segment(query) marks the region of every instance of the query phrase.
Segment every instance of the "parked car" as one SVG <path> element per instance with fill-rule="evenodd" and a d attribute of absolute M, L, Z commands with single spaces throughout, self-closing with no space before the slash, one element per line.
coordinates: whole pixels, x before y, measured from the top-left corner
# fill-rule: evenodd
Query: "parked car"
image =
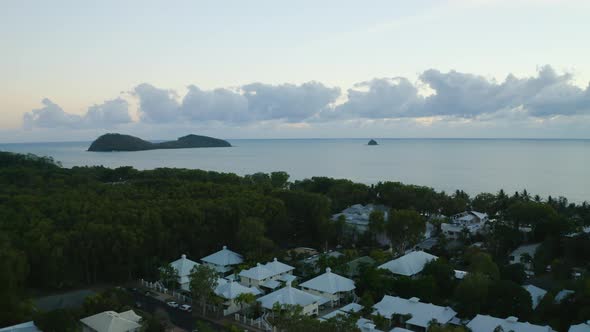
<path fill-rule="evenodd" d="M 184 304 L 180 306 L 179 309 L 187 312 L 192 312 L 192 308 L 191 306 L 187 304 Z"/>
<path fill-rule="evenodd" d="M 168 303 L 167 301 L 167 305 L 170 307 L 174 308 L 178 308 L 179 306 L 179 304 L 178 303 L 173 301 L 169 301 Z"/>

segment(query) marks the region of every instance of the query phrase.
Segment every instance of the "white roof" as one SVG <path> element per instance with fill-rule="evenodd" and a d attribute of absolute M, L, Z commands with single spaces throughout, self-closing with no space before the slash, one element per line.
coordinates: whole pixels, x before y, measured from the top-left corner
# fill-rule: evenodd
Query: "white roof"
<path fill-rule="evenodd" d="M 88 317 L 84 318 L 80 320 L 83 324 L 89 327 L 98 332 L 125 332 L 133 330 L 139 328 L 140 324 L 136 321 L 121 317 L 121 315 L 113 311 L 107 311 Z M 124 316 L 134 318 L 130 313 L 126 312 Z M 140 316 L 134 315 L 138 317 Z"/>
<path fill-rule="evenodd" d="M 524 245 L 520 246 L 513 251 L 509 256 L 513 256 L 516 263 L 519 263 L 520 256 L 521 256 L 526 253 L 532 257 L 534 257 L 537 249 L 540 245 L 540 243 L 535 243 L 537 244 L 532 244 Z"/>
<path fill-rule="evenodd" d="M 201 259 L 204 262 L 220 266 L 228 266 L 240 264 L 243 262 L 243 258 L 241 255 L 230 250 L 224 245 L 221 250 L 217 252 L 205 257 Z"/>
<path fill-rule="evenodd" d="M 590 332 L 590 320 L 589 320 L 584 323 L 579 324 L 570 326 L 568 332 Z"/>
<path fill-rule="evenodd" d="M 291 282 L 297 279 L 298 278 L 294 275 L 290 274 L 285 274 L 278 278 L 282 281 L 287 282 Z"/>
<path fill-rule="evenodd" d="M 305 282 L 300 285 L 302 287 L 311 289 L 330 294 L 335 294 L 341 292 L 348 292 L 353 290 L 356 288 L 353 280 L 346 278 L 331 272 L 331 268 L 326 268 L 326 272 L 323 274 Z"/>
<path fill-rule="evenodd" d="M 276 280 L 266 280 L 265 282 L 260 285 L 262 286 L 270 289 L 274 289 L 278 288 L 281 284 Z"/>
<path fill-rule="evenodd" d="M 274 260 L 270 262 L 263 265 L 259 263 L 254 267 L 247 270 L 242 270 L 239 274 L 239 276 L 243 276 L 251 279 L 260 281 L 274 276 L 294 270 L 294 267 L 290 266 L 279 261 L 275 258 Z"/>
<path fill-rule="evenodd" d="M 464 278 L 468 273 L 468 272 L 460 270 L 454 270 L 454 275 L 456 279 L 464 279 Z"/>
<path fill-rule="evenodd" d="M 389 331 L 391 332 L 413 332 L 413 331 L 399 327 L 394 327 L 394 328 Z"/>
<path fill-rule="evenodd" d="M 555 299 L 554 297 L 555 302 L 560 303 L 566 298 L 572 294 L 576 293 L 572 290 L 562 289 L 564 290 L 562 290 L 556 294 Z"/>
<path fill-rule="evenodd" d="M 37 328 L 33 321 L 28 321 L 30 322 L 27 322 L 15 325 L 2 328 L 0 328 L 0 332 L 43 332 Z"/>
<path fill-rule="evenodd" d="M 474 211 L 469 212 L 481 219 L 487 218 L 488 217 L 487 213 L 485 213 Z"/>
<path fill-rule="evenodd" d="M 548 326 L 533 325 L 527 322 L 518 322 L 517 317 L 510 317 L 503 319 L 485 315 L 478 315 L 467 324 L 467 326 L 473 332 L 493 332 L 499 325 L 504 331 L 525 332 L 549 332 L 554 331 Z"/>
<path fill-rule="evenodd" d="M 360 318 L 357 322 L 356 324 L 359 329 L 363 332 L 384 332 L 375 328 L 375 324 L 371 320 L 364 318 Z"/>
<path fill-rule="evenodd" d="M 412 276 L 416 274 L 421 272 L 426 264 L 431 261 L 437 259 L 438 257 L 427 253 L 422 251 L 414 251 L 405 255 L 381 265 L 377 268 L 382 269 L 386 269 L 395 274 L 403 275 L 408 276 Z"/>
<path fill-rule="evenodd" d="M 177 273 L 181 280 L 180 281 L 181 284 L 189 282 L 189 278 L 188 278 L 192 270 L 195 266 L 199 266 L 199 264 L 189 259 L 187 259 L 185 254 L 183 254 L 180 259 L 177 260 L 169 264 L 177 271 Z"/>
<path fill-rule="evenodd" d="M 350 303 L 340 308 L 339 310 L 345 312 L 351 313 L 355 313 L 361 311 L 363 308 L 363 306 L 357 303 Z"/>
<path fill-rule="evenodd" d="M 290 283 L 287 286 L 280 289 L 264 296 L 256 300 L 261 303 L 262 307 L 268 309 L 272 309 L 274 304 L 277 303 L 281 305 L 299 305 L 303 307 L 315 303 L 319 303 L 320 297 L 313 295 L 290 286 Z"/>
<path fill-rule="evenodd" d="M 528 284 L 530 285 L 524 285 L 523 288 L 531 295 L 532 303 L 532 308 L 535 309 L 538 305 L 544 296 L 546 295 L 547 291 L 541 288 Z"/>
<path fill-rule="evenodd" d="M 345 312 L 339 310 L 335 310 L 319 318 L 319 320 L 327 320 L 329 319 L 340 315 L 341 316 L 347 317 L 349 314 Z"/>
<path fill-rule="evenodd" d="M 255 296 L 260 294 L 260 292 L 257 288 L 253 287 L 247 287 L 242 285 L 237 282 L 233 281 L 229 282 L 218 282 L 218 286 L 215 288 L 214 293 L 219 296 L 228 300 L 232 300 L 239 296 L 240 294 L 247 293 L 255 295 Z"/>
<path fill-rule="evenodd" d="M 435 319 L 439 324 L 445 324 L 456 316 L 456 312 L 449 307 L 443 307 L 428 303 L 419 302 L 418 298 L 407 299 L 385 295 L 381 301 L 373 306 L 376 312 L 385 317 L 390 317 L 394 314 L 399 314 L 404 315 L 409 314 L 413 317 L 406 322 L 412 325 L 426 328 L 431 320 Z"/>

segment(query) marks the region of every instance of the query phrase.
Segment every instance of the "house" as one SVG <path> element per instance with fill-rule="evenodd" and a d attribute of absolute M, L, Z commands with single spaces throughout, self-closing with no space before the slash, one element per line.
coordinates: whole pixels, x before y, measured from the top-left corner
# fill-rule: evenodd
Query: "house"
<path fill-rule="evenodd" d="M 520 246 L 513 251 L 509 256 L 510 264 L 515 264 L 519 263 L 524 265 L 527 270 L 532 269 L 532 261 L 535 256 L 536 251 L 540 244 L 541 243 L 532 244 L 524 245 Z"/>
<path fill-rule="evenodd" d="M 243 263 L 243 257 L 239 254 L 232 251 L 227 248 L 227 246 L 223 246 L 221 250 L 205 257 L 201 259 L 204 265 L 208 266 L 216 270 L 221 274 L 225 274 L 231 271 L 232 267 L 237 265 Z"/>
<path fill-rule="evenodd" d="M 331 268 L 327 267 L 325 273 L 305 282 L 300 285 L 300 288 L 308 293 L 330 299 L 330 304 L 332 307 L 338 304 L 342 301 L 346 301 L 347 298 L 352 298 L 354 295 L 355 284 L 353 280 L 341 276 L 331 272 Z"/>
<path fill-rule="evenodd" d="M 362 332 L 383 332 L 382 330 L 376 329 L 376 326 L 373 321 L 370 320 L 365 318 L 360 318 L 356 323 L 356 325 L 359 329 Z"/>
<path fill-rule="evenodd" d="M 543 298 L 547 293 L 547 291 L 541 288 L 528 284 L 530 285 L 524 285 L 523 288 L 531 295 L 532 303 L 532 309 L 535 310 Z"/>
<path fill-rule="evenodd" d="M 431 261 L 438 259 L 438 257 L 427 253 L 423 251 L 413 251 L 409 253 L 398 258 L 392 260 L 383 264 L 378 267 L 380 269 L 385 269 L 390 271 L 391 273 L 406 276 L 413 276 L 419 273 L 423 270 L 425 265 Z"/>
<path fill-rule="evenodd" d="M 555 302 L 557 303 L 561 303 L 567 298 L 571 295 L 575 293 L 573 290 L 562 289 L 562 290 L 557 293 L 554 299 Z"/>
<path fill-rule="evenodd" d="M 441 223 L 441 230 L 446 237 L 453 239 L 457 239 L 465 230 L 469 235 L 473 235 L 484 232 L 484 225 L 488 222 L 488 214 L 474 211 L 467 211 L 451 216 L 448 223 Z"/>
<path fill-rule="evenodd" d="M 224 315 L 226 315 L 237 312 L 241 309 L 239 305 L 234 301 L 238 296 L 245 293 L 251 294 L 255 296 L 262 294 L 261 291 L 254 287 L 246 287 L 235 281 L 228 281 L 227 279 L 219 278 L 218 283 L 214 291 L 215 294 L 224 300 Z"/>
<path fill-rule="evenodd" d="M 27 322 L 15 325 L 2 328 L 0 328 L 0 332 L 42 332 L 41 330 L 37 328 L 33 321 L 28 321 L 30 322 Z"/>
<path fill-rule="evenodd" d="M 590 332 L 590 320 L 586 321 L 586 322 L 575 325 L 570 326 L 570 327 L 568 330 L 568 332 Z"/>
<path fill-rule="evenodd" d="M 333 215 L 331 219 L 336 222 L 339 218 L 343 217 L 348 229 L 354 234 L 364 234 L 369 228 L 369 220 L 370 216 L 373 211 L 379 211 L 383 212 L 385 221 L 388 217 L 389 210 L 386 206 L 382 205 L 369 204 L 365 205 L 360 204 L 356 204 L 347 208 L 341 212 Z M 377 242 L 382 245 L 387 245 L 391 242 L 384 233 L 377 236 Z"/>
<path fill-rule="evenodd" d="M 428 303 L 422 303 L 419 299 L 414 297 L 409 299 L 385 295 L 381 301 L 373 306 L 375 310 L 374 314 L 378 314 L 389 319 L 395 320 L 391 315 L 397 315 L 399 320 L 397 323 L 405 324 L 406 328 L 421 331 L 426 331 L 431 321 L 435 320 L 440 324 L 446 324 L 452 320 L 457 314 L 452 308 L 439 306 Z M 412 316 L 408 319 L 404 318 L 403 316 Z"/>
<path fill-rule="evenodd" d="M 257 300 L 265 310 L 272 310 L 276 303 L 282 307 L 291 306 L 301 306 L 303 314 L 312 316 L 318 314 L 319 306 L 322 301 L 322 298 L 292 287 L 290 282 L 287 282 L 286 286 L 262 297 Z"/>
<path fill-rule="evenodd" d="M 130 310 L 125 312 L 119 313 L 112 311 L 107 311 L 88 317 L 81 319 L 80 321 L 82 325 L 82 332 L 138 332 L 141 328 L 140 322 L 142 318 L 136 314 L 133 310 Z"/>
<path fill-rule="evenodd" d="M 356 303 L 350 303 L 321 317 L 319 320 L 324 321 L 329 319 L 340 315 L 346 317 L 350 315 L 351 314 L 360 312 L 363 308 L 364 307 Z"/>
<path fill-rule="evenodd" d="M 555 332 L 548 326 L 533 325 L 527 322 L 519 322 L 517 317 L 498 318 L 486 315 L 481 315 L 479 314 L 466 325 L 472 332 L 494 332 L 500 327 L 503 331 L 524 332 Z"/>
<path fill-rule="evenodd" d="M 200 265 L 199 264 L 187 258 L 185 254 L 182 254 L 180 259 L 179 259 L 171 263 L 170 262 L 170 266 L 175 269 L 178 275 L 178 282 L 182 290 L 190 291 L 190 274 L 195 267 Z"/>
<path fill-rule="evenodd" d="M 281 281 L 286 282 L 294 280 L 296 278 L 292 274 L 294 267 L 288 265 L 281 262 L 274 258 L 274 260 L 265 264 L 258 263 L 256 266 L 246 270 L 241 271 L 239 274 L 241 284 L 248 287 L 255 287 L 273 290 L 281 286 Z"/>

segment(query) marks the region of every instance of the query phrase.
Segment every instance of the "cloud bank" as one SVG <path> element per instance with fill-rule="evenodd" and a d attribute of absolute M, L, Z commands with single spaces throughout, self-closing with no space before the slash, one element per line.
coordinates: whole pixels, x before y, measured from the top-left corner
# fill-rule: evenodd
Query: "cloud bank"
<path fill-rule="evenodd" d="M 188 85 L 186 94 L 180 98 L 178 92 L 144 83 L 133 88 L 130 96 L 137 99 L 139 120 L 133 123 L 129 109 L 129 103 L 124 99 L 118 98 L 90 107 L 84 115 L 70 114 L 47 98 L 42 101 L 43 107 L 24 114 L 23 121 L 25 129 L 46 128 L 114 128 L 136 124 L 157 126 L 190 125 L 202 125 L 251 126 L 271 122 L 293 130 L 304 129 L 310 126 L 324 127 L 329 123 L 339 124 L 359 121 L 380 122 L 413 120 L 425 125 L 444 121 L 477 124 L 527 121 L 541 125 L 548 120 L 565 117 L 587 119 L 590 115 L 590 86 L 583 88 L 574 85 L 571 73 L 557 73 L 550 65 L 539 68 L 535 76 L 519 78 L 511 74 L 502 81 L 491 80 L 479 75 L 454 71 L 447 72 L 431 69 L 422 72 L 414 83 L 406 77 L 378 78 L 356 84 L 344 92 L 338 87 L 329 87 L 319 82 L 309 82 L 298 85 L 292 84 L 275 85 L 259 83 L 248 84 L 232 89 L 222 88 L 211 90 L 204 90 L 194 85 Z"/>

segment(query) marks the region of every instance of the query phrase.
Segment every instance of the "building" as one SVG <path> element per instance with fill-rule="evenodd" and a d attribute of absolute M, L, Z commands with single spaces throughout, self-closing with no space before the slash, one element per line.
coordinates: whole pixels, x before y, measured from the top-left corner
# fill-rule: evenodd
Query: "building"
<path fill-rule="evenodd" d="M 119 313 L 112 311 L 107 311 L 88 317 L 81 319 L 80 321 L 82 325 L 82 332 L 138 332 L 141 328 L 140 322 L 142 318 L 136 314 L 133 310 L 130 310 L 125 312 Z"/>
<path fill-rule="evenodd" d="M 369 204 L 365 205 L 360 204 L 356 204 L 347 208 L 341 212 L 332 216 L 332 220 L 335 221 L 342 217 L 343 217 L 348 229 L 354 234 L 364 234 L 369 228 L 369 222 L 370 214 L 374 211 L 379 211 L 383 212 L 386 221 L 388 217 L 389 210 L 386 206 L 382 205 Z M 391 243 L 385 234 L 378 234 L 377 238 L 377 242 L 382 245 L 387 245 Z"/>
<path fill-rule="evenodd" d="M 365 318 L 360 318 L 356 323 L 356 325 L 359 329 L 362 332 L 383 332 L 382 330 L 376 329 L 376 326 L 373 321 L 370 320 Z"/>
<path fill-rule="evenodd" d="M 301 289 L 309 293 L 329 299 L 332 307 L 341 303 L 342 301 L 351 300 L 354 295 L 355 284 L 353 280 L 341 276 L 331 272 L 331 270 L 328 266 L 325 273 L 305 282 L 300 285 Z"/>
<path fill-rule="evenodd" d="M 515 264 L 519 263 L 524 265 L 527 270 L 532 269 L 532 260 L 534 259 L 537 248 L 540 246 L 540 242 L 536 244 L 532 244 L 524 245 L 520 246 L 511 253 L 509 257 L 510 264 Z"/>
<path fill-rule="evenodd" d="M 524 332 L 555 332 L 548 326 L 533 325 L 527 322 L 519 322 L 517 317 L 498 318 L 486 315 L 478 315 L 466 325 L 473 332 L 496 332 L 499 326 L 503 331 Z"/>
<path fill-rule="evenodd" d="M 294 267 L 293 267 L 278 261 L 275 257 L 274 261 L 264 264 L 258 263 L 256 266 L 246 270 L 241 271 L 239 274 L 241 284 L 247 287 L 255 287 L 270 290 L 276 289 L 281 286 L 281 282 L 289 282 L 294 280 L 295 278 L 292 273 L 293 273 Z"/>
<path fill-rule="evenodd" d="M 363 306 L 360 305 L 356 303 L 349 303 L 349 304 L 331 312 L 319 318 L 319 320 L 324 321 L 334 317 L 341 316 L 347 317 L 351 314 L 357 313 L 363 309 Z"/>
<path fill-rule="evenodd" d="M 0 332 L 42 332 L 41 330 L 37 328 L 33 321 L 28 321 L 30 322 L 27 322 L 15 325 L 2 328 L 0 328 Z"/>
<path fill-rule="evenodd" d="M 226 279 L 220 278 L 218 280 L 218 284 L 214 290 L 215 294 L 224 300 L 224 315 L 226 315 L 237 312 L 241 309 L 239 305 L 234 301 L 238 296 L 245 293 L 254 295 L 255 297 L 263 293 L 255 287 L 246 287 L 235 281 L 229 281 Z"/>
<path fill-rule="evenodd" d="M 293 306 L 301 306 L 303 314 L 313 316 L 318 314 L 319 306 L 322 301 L 322 298 L 292 287 L 290 282 L 287 282 L 286 286 L 262 297 L 257 300 L 265 310 L 271 311 L 276 303 L 282 307 Z"/>
<path fill-rule="evenodd" d="M 171 263 L 170 262 L 170 266 L 175 269 L 178 275 L 178 282 L 182 290 L 189 291 L 190 289 L 190 275 L 192 271 L 195 267 L 199 266 L 199 264 L 187 258 L 185 254 L 182 254 L 180 259 L 179 259 Z"/>
<path fill-rule="evenodd" d="M 374 314 L 378 314 L 389 319 L 396 320 L 392 323 L 397 323 L 404 324 L 406 328 L 418 331 L 426 331 L 431 321 L 434 320 L 440 324 L 448 324 L 457 314 L 452 308 L 439 306 L 433 304 L 420 302 L 418 298 L 414 298 L 407 299 L 385 295 L 381 301 L 372 307 L 375 309 Z M 406 320 L 403 316 L 412 316 Z"/>
<path fill-rule="evenodd" d="M 530 285 L 524 285 L 523 288 L 531 295 L 532 303 L 532 309 L 535 310 L 543 298 L 547 293 L 547 291 L 541 288 L 528 284 Z"/>
<path fill-rule="evenodd" d="M 575 293 L 573 290 L 561 289 L 556 295 L 554 299 L 554 302 L 557 303 L 561 303 L 566 299 Z"/>
<path fill-rule="evenodd" d="M 230 250 L 224 245 L 221 250 L 205 257 L 201 259 L 204 265 L 213 268 L 221 274 L 225 274 L 231 271 L 233 267 L 242 263 L 243 263 L 243 257 L 239 254 Z"/>
<path fill-rule="evenodd" d="M 474 211 L 466 211 L 461 213 L 451 216 L 449 222 L 441 224 L 441 230 L 445 236 L 452 239 L 457 239 L 465 230 L 469 235 L 473 235 L 484 232 L 484 225 L 488 222 L 488 214 Z"/>
<path fill-rule="evenodd" d="M 586 322 L 575 325 L 570 326 L 570 327 L 568 330 L 568 332 L 590 332 L 590 320 L 586 321 Z"/>
<path fill-rule="evenodd" d="M 423 270 L 425 265 L 431 261 L 438 259 L 438 257 L 427 253 L 422 251 L 412 251 L 412 252 L 390 261 L 383 264 L 378 267 L 380 269 L 385 269 L 389 271 L 394 274 L 406 276 L 413 276 L 419 273 Z"/>

